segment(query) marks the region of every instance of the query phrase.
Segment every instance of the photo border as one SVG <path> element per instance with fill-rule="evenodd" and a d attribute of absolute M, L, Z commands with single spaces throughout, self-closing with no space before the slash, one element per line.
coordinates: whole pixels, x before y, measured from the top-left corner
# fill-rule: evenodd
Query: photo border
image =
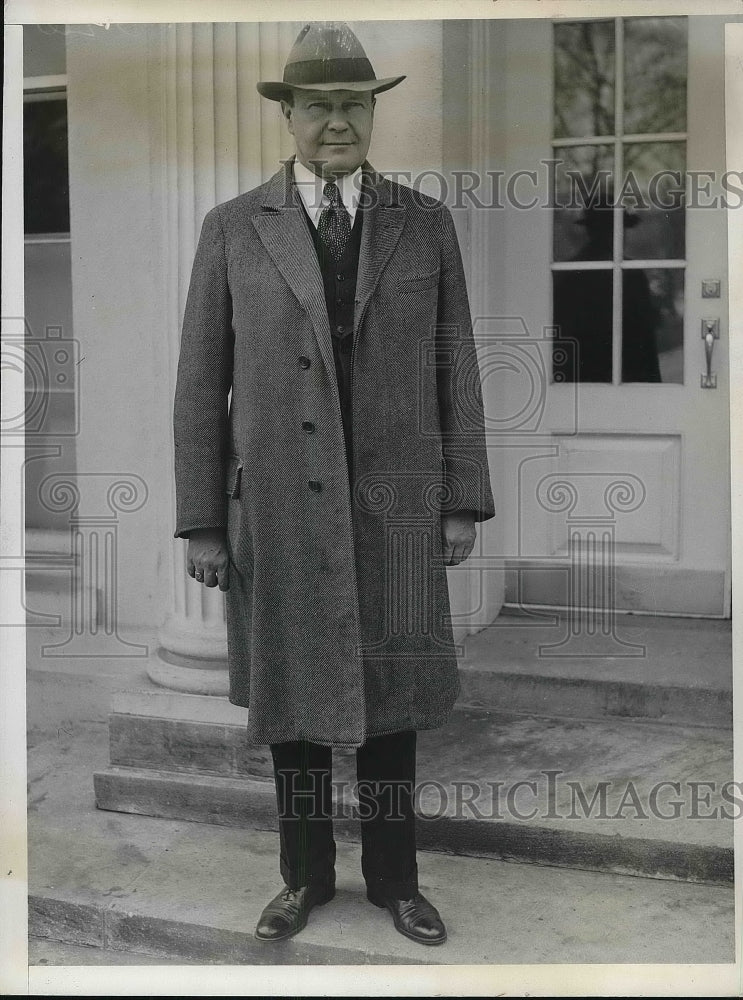
<path fill-rule="evenodd" d="M 677 965 L 321 966 L 141 966 L 27 967 L 26 758 L 25 709 L 25 647 L 24 610 L 8 585 L 7 575 L 0 583 L 1 621 L 16 623 L 2 629 L 2 655 L 5 668 L 0 674 L 0 758 L 4 815 L 2 837 L 4 866 L 0 904 L 1 984 L 4 994 L 95 995 L 127 994 L 138 995 L 345 995 L 718 996 L 741 995 L 742 864 L 743 824 L 735 827 L 736 961 L 728 965 Z M 23 316 L 22 25 L 36 23 L 158 23 L 206 20 L 201 0 L 69 0 L 10 0 L 6 6 L 3 151 L 3 254 L 2 317 Z M 352 21 L 538 18 L 680 14 L 701 16 L 697 2 L 654 2 L 649 11 L 647 0 L 570 0 L 503 0 L 499 2 L 427 0 L 328 3 L 315 0 L 213 0 L 208 21 L 285 21 L 347 18 Z M 728 211 L 728 246 L 733 580 L 743 558 L 743 283 L 730 262 L 743 260 L 743 212 Z M 726 25 L 727 170 L 743 167 L 743 22 Z M 22 551 L 23 524 L 8 517 L 8 512 L 20 511 L 24 449 L 22 440 L 2 441 L 0 500 L 3 522 L 1 555 Z M 743 704 L 741 700 L 741 644 L 740 601 L 733 601 L 734 734 L 743 734 Z M 23 412 L 24 373 L 3 370 L 3 414 Z M 741 16 L 741 3 L 709 2 L 705 14 Z M 743 740 L 734 739 L 734 778 L 743 779 Z M 3 337 L 18 335 L 11 320 L 3 320 Z M 501 904 L 497 919 L 507 919 L 507 910 Z"/>

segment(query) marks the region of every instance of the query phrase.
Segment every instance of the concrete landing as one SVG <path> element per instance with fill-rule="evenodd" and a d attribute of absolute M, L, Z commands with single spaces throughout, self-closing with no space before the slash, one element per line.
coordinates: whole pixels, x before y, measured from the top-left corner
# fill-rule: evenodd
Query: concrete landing
<path fill-rule="evenodd" d="M 396 934 L 388 914 L 365 901 L 356 844 L 339 842 L 337 898 L 313 912 L 305 932 L 280 945 L 268 946 L 252 938 L 260 910 L 279 887 L 276 834 L 99 811 L 94 807 L 91 774 L 108 760 L 107 726 L 74 727 L 36 745 L 29 754 L 30 803 L 29 812 L 30 935 L 73 945 L 76 965 L 93 948 L 206 964 L 531 963 L 726 963 L 734 960 L 732 888 L 509 863 L 420 852 L 421 889 L 437 904 L 449 928 L 449 942 L 440 948 L 424 948 Z"/>

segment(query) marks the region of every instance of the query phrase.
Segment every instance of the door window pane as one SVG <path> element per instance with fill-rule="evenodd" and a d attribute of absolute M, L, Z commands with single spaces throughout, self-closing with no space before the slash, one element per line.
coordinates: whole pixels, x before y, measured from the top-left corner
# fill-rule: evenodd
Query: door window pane
<path fill-rule="evenodd" d="M 624 60 L 625 64 L 624 103 L 624 133 L 657 133 L 686 131 L 687 34 L 685 17 L 627 18 L 624 23 Z"/>
<path fill-rule="evenodd" d="M 553 380 L 560 382 L 575 381 L 576 370 L 579 382 L 612 382 L 612 340 L 613 278 L 611 269 L 575 271 L 553 271 L 553 317 L 557 328 L 553 348 Z"/>
<path fill-rule="evenodd" d="M 624 237 L 624 259 L 682 259 L 685 254 L 685 217 L 684 206 L 685 142 L 625 144 L 625 180 L 622 202 L 630 212 L 625 220 Z"/>
<path fill-rule="evenodd" d="M 612 236 L 613 228 L 611 202 L 613 155 L 612 147 L 607 145 L 588 145 L 556 148 L 555 158 L 558 162 L 555 171 L 555 180 L 553 224 L 553 258 L 555 262 L 612 260 Z"/>
<path fill-rule="evenodd" d="M 683 383 L 683 337 L 684 274 L 681 268 L 627 269 L 623 271 L 622 349 L 622 382 L 650 382 Z"/>
<path fill-rule="evenodd" d="M 614 23 L 610 21 L 587 21 L 576 23 L 556 24 L 554 28 L 554 133 L 556 137 L 577 137 L 614 134 L 614 88 L 615 64 Z"/>

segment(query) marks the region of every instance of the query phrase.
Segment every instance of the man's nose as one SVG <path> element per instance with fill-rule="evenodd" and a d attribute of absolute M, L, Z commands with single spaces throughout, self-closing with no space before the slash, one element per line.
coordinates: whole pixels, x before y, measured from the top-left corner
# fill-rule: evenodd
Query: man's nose
<path fill-rule="evenodd" d="M 341 114 L 336 114 L 330 117 L 327 127 L 334 132 L 342 132 L 349 128 L 348 122 Z"/>

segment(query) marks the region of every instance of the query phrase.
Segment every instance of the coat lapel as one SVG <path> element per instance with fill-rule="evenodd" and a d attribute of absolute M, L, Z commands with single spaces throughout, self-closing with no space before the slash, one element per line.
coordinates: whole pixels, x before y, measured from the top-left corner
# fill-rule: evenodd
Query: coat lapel
<path fill-rule="evenodd" d="M 313 242 L 303 215 L 300 199 L 293 182 L 293 157 L 269 180 L 261 211 L 251 218 L 262 242 L 311 320 L 321 353 L 330 373 L 334 372 L 334 358 L 322 277 Z M 364 213 L 356 293 L 355 328 L 359 329 L 369 302 L 382 273 L 398 242 L 405 222 L 405 207 L 394 200 L 392 184 L 364 163 L 364 188 L 371 203 Z"/>
<path fill-rule="evenodd" d="M 371 205 L 364 212 L 356 295 L 355 328 L 360 328 L 369 301 L 377 285 L 383 270 L 398 243 L 405 221 L 406 212 L 403 205 L 395 200 L 390 182 L 375 172 L 367 162 L 364 166 L 365 189 L 370 197 Z"/>
<path fill-rule="evenodd" d="M 261 240 L 289 285 L 293 293 L 310 317 L 322 355 L 329 372 L 334 373 L 333 351 L 322 277 L 314 245 L 305 220 L 298 194 L 293 183 L 293 157 L 269 181 L 261 212 L 251 218 Z"/>

